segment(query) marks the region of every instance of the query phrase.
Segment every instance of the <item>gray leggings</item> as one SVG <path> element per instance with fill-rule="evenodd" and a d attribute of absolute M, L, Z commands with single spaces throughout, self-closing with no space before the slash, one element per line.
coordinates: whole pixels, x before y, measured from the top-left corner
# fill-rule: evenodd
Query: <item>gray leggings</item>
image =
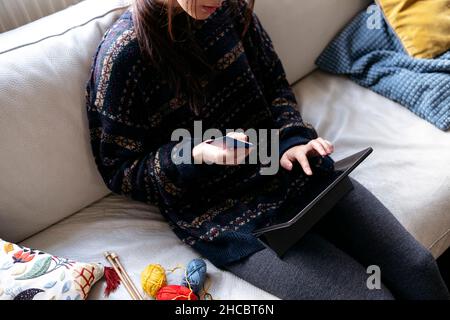
<path fill-rule="evenodd" d="M 436 263 L 430 252 L 414 239 L 376 197 L 353 178 L 354 189 L 347 195 L 308 233 L 280 259 L 275 253 L 268 249 L 264 249 L 244 259 L 226 266 L 225 269 L 254 285 L 282 299 L 450 299 L 448 290 L 441 276 Z M 381 289 L 368 289 L 367 282 L 369 275 L 366 268 L 371 265 L 379 266 L 381 273 Z"/>

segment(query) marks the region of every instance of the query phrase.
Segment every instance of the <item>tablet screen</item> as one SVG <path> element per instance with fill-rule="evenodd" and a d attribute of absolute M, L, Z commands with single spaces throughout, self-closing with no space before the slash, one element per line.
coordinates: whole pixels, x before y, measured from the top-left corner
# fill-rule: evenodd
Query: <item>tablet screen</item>
<path fill-rule="evenodd" d="M 271 219 L 270 226 L 253 231 L 256 235 L 269 229 L 281 224 L 282 225 L 293 223 L 300 219 L 309 210 L 304 210 L 311 208 L 320 199 L 326 196 L 328 192 L 333 192 L 333 188 L 352 171 L 373 151 L 372 148 L 368 148 L 335 162 L 334 165 L 334 171 L 324 175 L 314 177 L 310 181 L 302 194 L 298 196 L 298 200 L 295 199 L 283 207 L 276 216 Z"/>

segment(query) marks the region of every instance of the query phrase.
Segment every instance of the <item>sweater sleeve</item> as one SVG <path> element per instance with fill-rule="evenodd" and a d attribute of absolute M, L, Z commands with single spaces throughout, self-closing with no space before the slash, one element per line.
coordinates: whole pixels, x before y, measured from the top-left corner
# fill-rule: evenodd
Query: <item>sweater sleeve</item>
<path fill-rule="evenodd" d="M 107 187 L 114 193 L 123 195 L 135 200 L 166 207 L 172 207 L 187 197 L 188 186 L 201 176 L 209 174 L 218 170 L 218 165 L 177 164 L 173 159 L 183 149 L 181 143 L 177 146 L 179 142 L 161 139 L 160 134 L 149 126 L 148 104 L 144 107 L 136 79 L 138 68 L 133 68 L 131 61 L 138 61 L 133 55 L 138 51 L 130 45 L 125 46 L 121 44 L 116 44 L 117 48 L 111 47 L 108 54 L 104 54 L 101 58 L 97 54 L 86 89 L 87 114 L 89 122 L 90 136 L 90 141 L 97 168 Z M 194 139 L 186 142 L 192 148 Z"/>
<path fill-rule="evenodd" d="M 258 17 L 253 12 L 249 27 L 244 39 L 246 51 L 250 52 L 253 71 L 261 81 L 265 96 L 270 106 L 275 128 L 280 129 L 280 156 L 287 150 L 296 145 L 305 144 L 318 137 L 316 130 L 311 124 L 304 122 L 297 108 L 297 102 L 294 94 L 286 78 L 286 75 L 282 63 L 274 49 L 272 42 L 268 34 L 263 27 Z"/>

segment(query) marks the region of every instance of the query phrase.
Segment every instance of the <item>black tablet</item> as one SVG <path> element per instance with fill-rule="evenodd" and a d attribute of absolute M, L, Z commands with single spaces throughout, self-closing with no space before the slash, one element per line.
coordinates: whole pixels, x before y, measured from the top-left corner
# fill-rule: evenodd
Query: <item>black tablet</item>
<path fill-rule="evenodd" d="M 304 202 L 304 206 L 293 214 L 289 213 L 277 216 L 277 221 L 270 225 L 253 231 L 254 235 L 267 246 L 281 256 L 321 219 L 333 206 L 353 188 L 351 181 L 348 176 L 373 150 L 369 147 L 334 163 L 334 172 L 318 183 L 308 192 L 307 197 Z"/>

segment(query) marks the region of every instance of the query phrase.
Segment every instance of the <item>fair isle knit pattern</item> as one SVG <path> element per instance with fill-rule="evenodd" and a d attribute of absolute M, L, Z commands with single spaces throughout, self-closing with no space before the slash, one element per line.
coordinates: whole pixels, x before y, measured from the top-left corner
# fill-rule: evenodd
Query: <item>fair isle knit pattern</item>
<path fill-rule="evenodd" d="M 171 133 L 178 128 L 186 128 L 192 133 L 194 121 L 202 119 L 203 129 L 216 128 L 223 132 L 227 129 L 273 128 L 280 129 L 280 153 L 295 145 L 306 143 L 317 136 L 315 129 L 303 121 L 296 107 L 296 101 L 287 81 L 282 65 L 273 48 L 271 41 L 254 13 L 246 36 L 241 40 L 246 2 L 240 1 L 239 12 L 231 11 L 227 0 L 222 7 L 193 30 L 194 35 L 216 72 L 204 84 L 205 101 L 199 115 L 195 115 L 183 99 L 178 99 L 163 78 L 143 57 L 139 49 L 130 11 L 125 12 L 104 36 L 95 56 L 86 93 L 88 116 L 92 149 L 99 172 L 110 190 L 134 200 L 157 205 L 177 236 L 218 267 L 240 259 L 264 248 L 263 244 L 250 233 L 256 228 L 267 225 L 277 213 L 300 200 L 309 179 L 301 170 L 286 171 L 282 168 L 275 176 L 260 175 L 260 164 L 234 166 L 173 164 L 170 153 L 177 142 L 171 142 Z M 311 163 L 316 168 L 322 168 L 326 162 L 319 158 Z"/>

